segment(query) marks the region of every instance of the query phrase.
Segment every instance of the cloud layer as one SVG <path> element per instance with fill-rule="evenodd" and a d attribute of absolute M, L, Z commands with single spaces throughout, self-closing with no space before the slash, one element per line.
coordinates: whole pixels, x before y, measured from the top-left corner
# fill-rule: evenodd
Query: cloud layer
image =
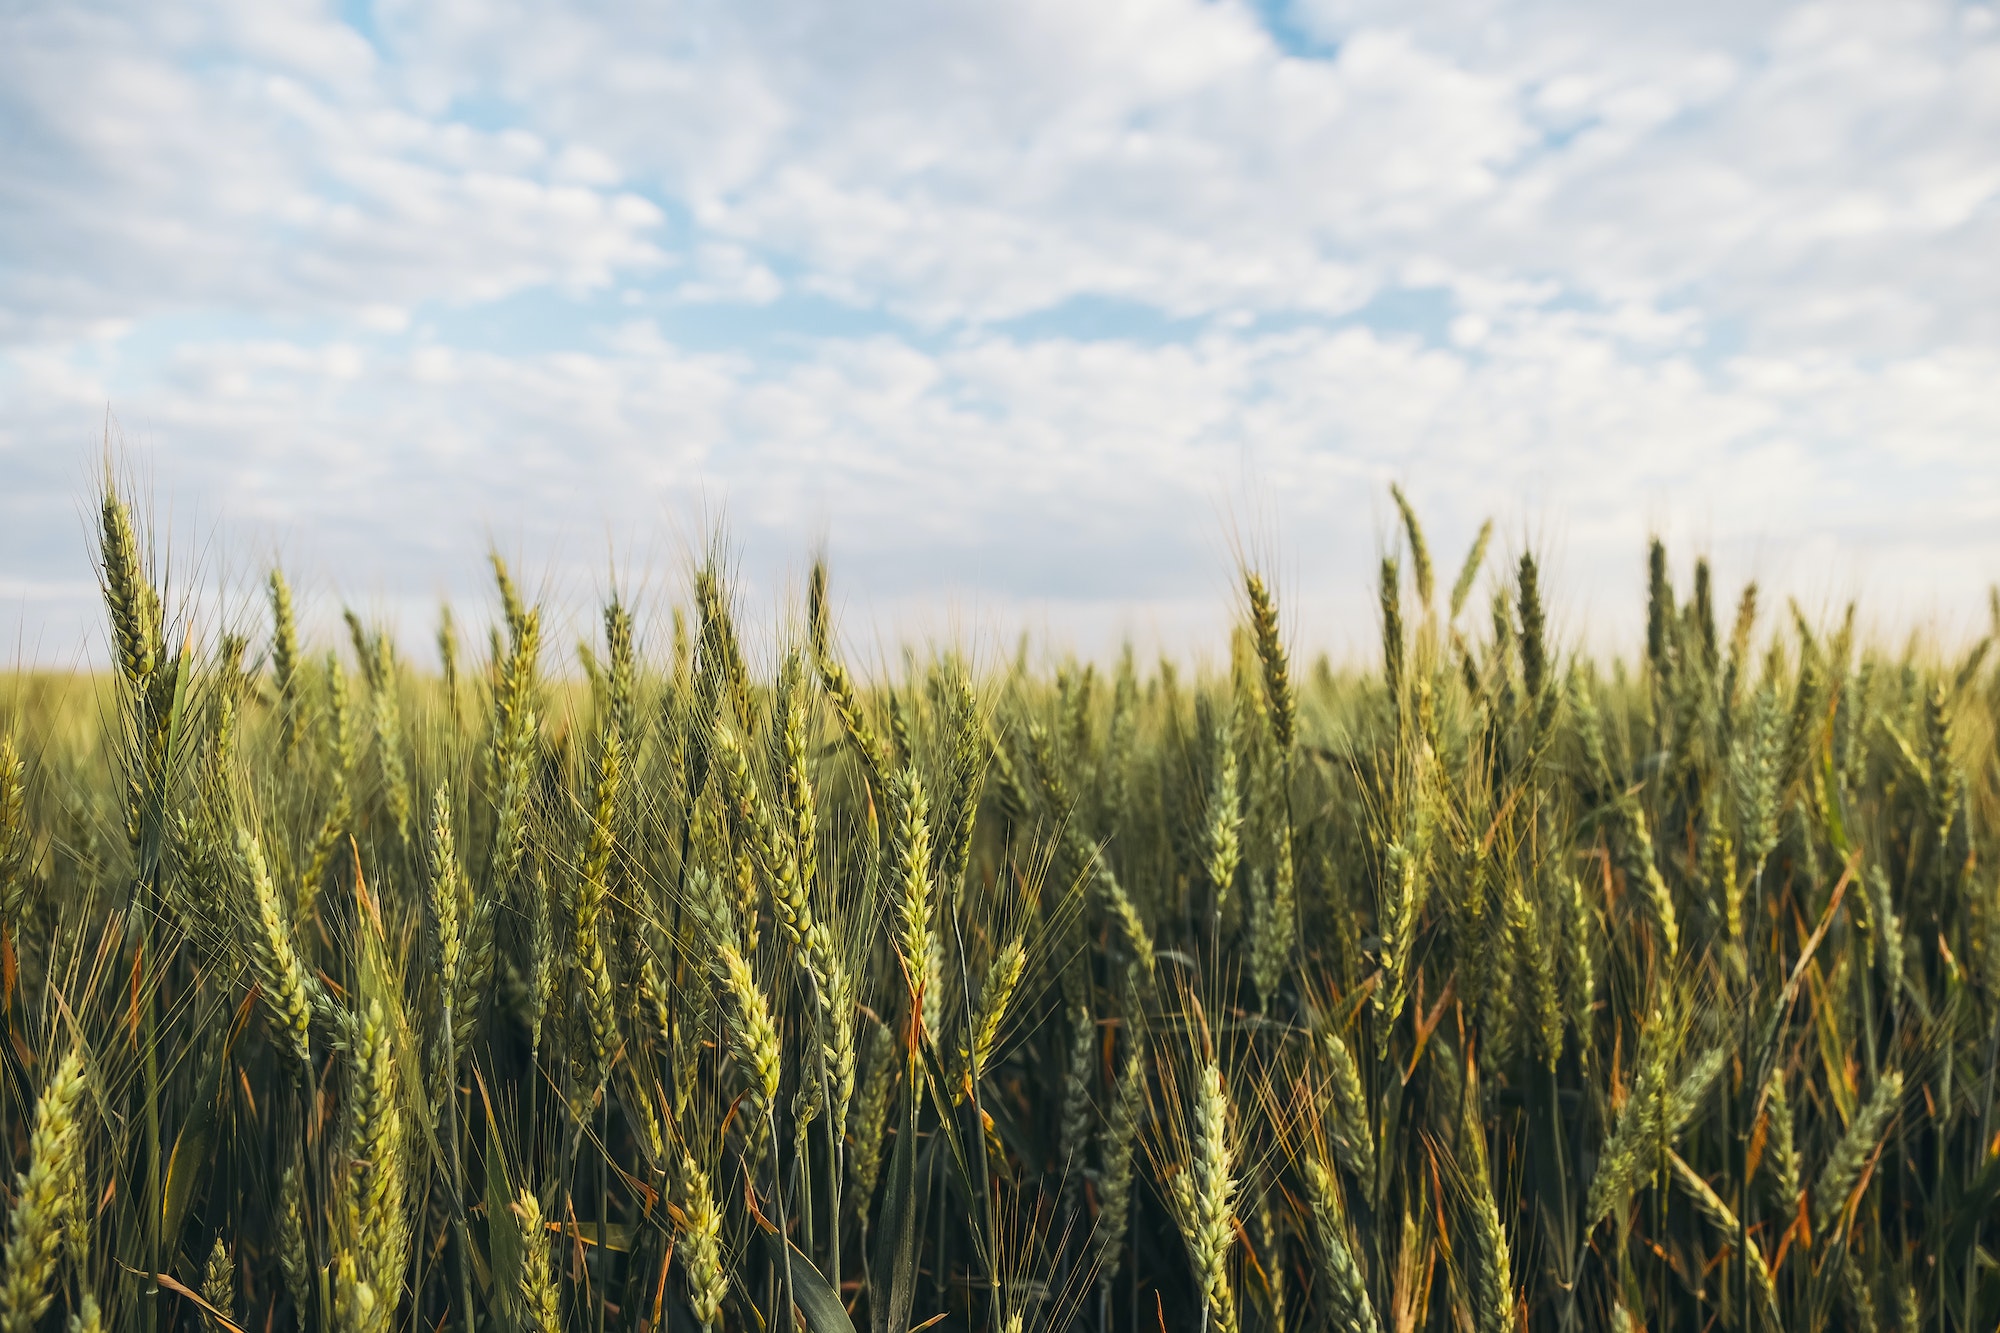
<path fill-rule="evenodd" d="M 1224 614 L 1231 551 L 1274 552 L 1304 637 L 1341 650 L 1367 643 L 1370 559 L 1388 535 L 1383 483 L 1402 478 L 1448 547 L 1496 514 L 1510 543 L 1554 556 L 1574 629 L 1625 630 L 1649 528 L 1816 602 L 1864 591 L 1892 621 L 1936 612 L 1964 624 L 2000 558 L 2000 154 L 2000 27 L 1992 4 L 1703 5 L 1447 0 L 1417 8 L 1362 0 L 958 3 L 578 5 L 221 3 L 16 7 L 0 30 L 0 607 L 17 606 L 28 655 L 70 657 L 91 609 L 81 512 L 108 407 L 175 520 L 249 565 L 277 550 L 321 582 L 390 609 L 471 590 L 485 541 L 510 545 L 581 597 L 617 558 L 669 567 L 721 515 L 766 595 L 824 538 L 860 604 L 890 628 L 959 615 L 1175 636 Z"/>

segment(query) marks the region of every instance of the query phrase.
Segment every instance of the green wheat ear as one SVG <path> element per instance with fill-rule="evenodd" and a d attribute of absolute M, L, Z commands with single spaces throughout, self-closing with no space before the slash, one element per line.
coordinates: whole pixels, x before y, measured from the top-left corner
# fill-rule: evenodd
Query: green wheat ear
<path fill-rule="evenodd" d="M 1323 1033 L 1322 1048 L 1325 1054 L 1335 1129 L 1334 1147 L 1343 1166 L 1359 1180 L 1374 1179 L 1376 1146 L 1371 1124 L 1370 1104 L 1365 1092 L 1359 1068 L 1348 1045 L 1338 1033 L 1329 1029 Z"/>
<path fill-rule="evenodd" d="M 273 1022 L 291 1052 L 303 1066 L 311 1066 L 311 1027 L 316 1009 L 327 1007 L 317 980 L 305 969 L 293 944 L 291 926 L 284 918 L 259 839 L 247 829 L 238 828 L 236 849 L 238 863 L 248 888 L 248 901 L 245 913 L 245 952 L 258 979 Z"/>
<path fill-rule="evenodd" d="M 14 738 L 10 733 L 0 730 L 0 921 L 13 922 L 18 918 L 22 896 L 25 892 L 32 834 L 27 822 L 25 768 L 20 759 Z"/>
<path fill-rule="evenodd" d="M 1493 520 L 1487 519 L 1482 525 L 1461 567 L 1450 594 L 1448 605 L 1448 619 L 1453 622 L 1457 620 L 1472 590 L 1484 561 L 1493 531 Z"/>
<path fill-rule="evenodd" d="M 931 835 L 928 817 L 928 800 L 922 783 L 914 769 L 903 768 L 892 781 L 894 807 L 902 813 L 894 838 L 897 885 L 895 942 L 917 1017 L 925 1018 L 925 1000 L 932 999 L 943 978 L 932 976 L 933 957 L 931 859 Z"/>
<path fill-rule="evenodd" d="M 1308 1184 L 1308 1199 L 1313 1224 L 1314 1254 L 1338 1333 L 1381 1333 L 1381 1326 L 1349 1234 L 1349 1224 L 1333 1174 L 1318 1158 L 1308 1157 L 1302 1161 Z"/>
<path fill-rule="evenodd" d="M 1237 1236 L 1234 1205 L 1237 1189 L 1233 1152 L 1230 1143 L 1230 1099 L 1219 1067 L 1211 1060 L 1200 1066 L 1190 1112 L 1189 1161 L 1170 1181 L 1172 1199 L 1198 1290 L 1212 1327 L 1219 1333 L 1233 1333 L 1238 1326 L 1236 1302 L 1230 1268 Z"/>
<path fill-rule="evenodd" d="M 309 1247 L 304 1186 L 300 1166 L 295 1162 L 286 1168 L 280 1182 L 278 1213 L 277 1253 L 286 1291 L 300 1326 L 306 1326 L 314 1306 L 313 1296 L 316 1274 Z"/>
<path fill-rule="evenodd" d="M 1653 1170 L 1666 1116 L 1667 1082 L 1673 1051 L 1672 1025 L 1663 1012 L 1656 1010 L 1642 1028 L 1637 1070 L 1630 1092 L 1601 1153 L 1587 1191 L 1584 1221 L 1592 1229 L 1624 1205 L 1642 1180 Z"/>
<path fill-rule="evenodd" d="M 1251 623 L 1274 733 L 1280 753 L 1288 758 L 1296 740 L 1296 701 L 1291 680 L 1289 658 L 1281 638 L 1275 604 L 1262 578 L 1254 572 L 1245 572 L 1245 582 L 1251 613 Z"/>
<path fill-rule="evenodd" d="M 680 1175 L 680 1229 L 686 1253 L 686 1271 L 690 1309 L 703 1331 L 720 1327 L 722 1304 L 731 1285 L 722 1250 L 723 1215 L 714 1198 L 708 1176 L 689 1154 L 683 1156 Z"/>
<path fill-rule="evenodd" d="M 616 988 L 604 939 L 608 929 L 606 904 L 609 892 L 608 875 L 615 846 L 614 823 L 624 768 L 623 745 L 617 732 L 607 735 L 599 760 L 595 799 L 577 885 L 574 890 L 572 923 L 573 962 L 583 993 L 596 1085 L 602 1087 L 608 1079 L 622 1044 L 616 1019 Z"/>
<path fill-rule="evenodd" d="M 1903 1078 L 1899 1071 L 1887 1071 L 1877 1083 L 1866 1104 L 1859 1110 L 1829 1157 L 1813 1189 L 1813 1215 L 1815 1230 L 1822 1233 L 1843 1213 L 1863 1169 L 1896 1112 L 1903 1091 Z"/>
<path fill-rule="evenodd" d="M 532 1191 L 523 1187 L 512 1204 L 511 1211 L 518 1231 L 522 1257 L 519 1281 L 519 1298 L 531 1333 L 562 1333 L 557 1280 L 551 1263 L 549 1234 L 538 1200 Z"/>
<path fill-rule="evenodd" d="M 1026 955 L 1023 943 L 1019 938 L 1009 941 L 989 964 L 974 1015 L 969 1045 L 962 1053 L 968 1080 L 975 1086 L 989 1066 L 1000 1029 L 1025 968 Z"/>
<path fill-rule="evenodd" d="M 1504 1333 L 1515 1325 L 1511 1248 L 1496 1203 L 1486 1159 L 1484 1129 L 1475 1074 L 1469 1081 L 1463 1099 L 1462 1123 L 1459 1139 L 1465 1159 L 1464 1166 L 1476 1264 L 1474 1311 L 1476 1326 L 1484 1333 Z"/>
<path fill-rule="evenodd" d="M 151 678 L 162 651 L 159 607 L 143 567 L 137 536 L 124 501 L 107 487 L 101 505 L 100 553 L 104 595 L 111 622 L 118 666 L 127 682 L 134 690 L 143 690 Z"/>
<path fill-rule="evenodd" d="M 1393 557 L 1385 557 L 1380 566 L 1379 597 L 1382 625 L 1383 657 L 1383 674 L 1386 693 L 1399 718 L 1402 714 L 1406 645 L 1401 607 L 1400 570 Z"/>
<path fill-rule="evenodd" d="M 205 1266 L 202 1287 L 203 1299 L 223 1317 L 233 1322 L 236 1301 L 233 1263 L 227 1248 L 218 1234 L 213 1244 Z M 204 1313 L 204 1323 L 215 1333 L 219 1333 L 223 1326 L 215 1316 Z"/>
<path fill-rule="evenodd" d="M 1100 1212 L 1093 1238 L 1094 1268 L 1100 1288 L 1108 1288 L 1123 1267 L 1136 1177 L 1136 1149 L 1147 1105 L 1148 1072 L 1143 1041 L 1134 1033 L 1119 1069 L 1109 1116 L 1102 1130 L 1098 1184 Z"/>
<path fill-rule="evenodd" d="M 99 1305 L 93 1296 L 86 1292 L 81 1299 L 76 1313 L 72 1317 L 68 1326 L 69 1333 L 102 1333 L 104 1326 Z"/>
<path fill-rule="evenodd" d="M 1241 857 L 1240 837 L 1243 816 L 1239 785 L 1236 728 L 1232 712 L 1229 720 L 1219 729 L 1214 742 L 1215 766 L 1205 841 L 1207 874 L 1215 891 L 1215 913 L 1221 918 Z"/>
<path fill-rule="evenodd" d="M 280 711 L 281 749 L 289 760 L 297 745 L 300 699 L 299 684 L 300 652 L 290 587 L 282 571 L 275 568 L 269 574 L 267 586 L 272 620 L 271 660 L 278 705 Z"/>
<path fill-rule="evenodd" d="M 56 1068 L 37 1101 L 29 1141 L 28 1167 L 17 1179 L 0 1284 L 0 1333 L 31 1333 L 55 1297 L 49 1286 L 62 1248 L 67 1223 L 73 1211 L 81 1206 L 83 1117 L 88 1101 L 81 1048 L 73 1048 Z"/>
<path fill-rule="evenodd" d="M 883 1149 L 901 1064 L 897 1058 L 896 1043 L 890 1030 L 879 1019 L 867 1022 L 863 1070 L 854 1122 L 854 1149 L 849 1161 L 853 1197 L 858 1199 L 864 1215 L 879 1183 Z"/>
<path fill-rule="evenodd" d="M 783 1066 L 782 1043 L 768 1001 L 746 958 L 731 939 L 714 941 L 717 979 L 725 1000 L 725 1022 L 731 1050 L 745 1084 L 748 1107 L 748 1133 L 754 1146 L 753 1156 L 760 1162 L 770 1147 L 769 1119 L 776 1105 Z"/>
<path fill-rule="evenodd" d="M 1412 569 L 1420 603 L 1426 611 L 1433 604 L 1433 573 L 1429 549 L 1420 524 L 1413 508 L 1399 485 L 1392 483 L 1390 489 L 1404 526 L 1411 556 Z M 1454 592 L 1454 611 L 1458 598 Z"/>
<path fill-rule="evenodd" d="M 349 1053 L 347 1149 L 346 1244 L 337 1258 L 336 1308 L 353 1327 L 372 1333 L 391 1328 L 402 1294 L 410 1237 L 407 1201 L 409 1159 L 405 1151 L 409 1129 L 398 1044 L 401 1017 L 378 985 L 368 986 L 353 1017 Z"/>

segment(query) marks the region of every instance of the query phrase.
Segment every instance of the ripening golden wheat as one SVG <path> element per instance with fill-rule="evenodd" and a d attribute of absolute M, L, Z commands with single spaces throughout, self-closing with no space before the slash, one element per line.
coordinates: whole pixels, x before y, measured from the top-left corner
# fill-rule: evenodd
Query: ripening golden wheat
<path fill-rule="evenodd" d="M 718 565 L 696 569 L 686 606 L 607 604 L 576 678 L 556 669 L 547 616 L 495 558 L 495 621 L 482 652 L 441 619 L 436 675 L 413 670 L 390 637 L 351 613 L 341 645 L 302 642 L 284 573 L 268 573 L 267 618 L 202 636 L 124 497 L 106 490 L 97 552 L 113 662 L 104 678 L 0 678 L 0 1141 L 12 1155 L 0 1329 L 400 1330 L 1183 1330 L 1982 1329 L 2000 1321 L 2000 753 L 2000 678 L 1985 653 L 1887 652 L 1742 591 L 1727 627 L 1705 563 L 1684 600 L 1654 546 L 1644 655 L 1600 667 L 1551 640 L 1536 561 L 1489 569 L 1483 528 L 1445 597 L 1414 507 L 1380 570 L 1381 669 L 1340 673 L 1287 639 L 1282 588 L 1242 571 L 1243 620 L 1214 674 L 1136 662 L 974 673 L 949 650 L 882 677 L 848 665 L 824 567 L 763 670 Z"/>

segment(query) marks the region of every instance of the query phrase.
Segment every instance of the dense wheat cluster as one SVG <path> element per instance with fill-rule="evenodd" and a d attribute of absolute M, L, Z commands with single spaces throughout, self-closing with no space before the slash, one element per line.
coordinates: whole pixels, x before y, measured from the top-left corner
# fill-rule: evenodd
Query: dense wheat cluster
<path fill-rule="evenodd" d="M 888 672 L 849 662 L 822 567 L 802 613 L 752 632 L 718 562 L 695 569 L 686 605 L 609 603 L 588 643 L 564 644 L 497 558 L 492 629 L 469 645 L 445 617 L 431 674 L 355 615 L 343 643 L 301 643 L 282 572 L 257 623 L 208 627 L 180 603 L 126 502 L 106 493 L 98 555 L 115 667 L 103 680 L 17 676 L 0 685 L 0 902 L 5 932 L 0 1142 L 12 1156 L 0 1331 L 89 1330 L 1039 1330 L 1985 1329 L 2000 1319 L 1999 906 L 1995 866 L 1999 681 L 1984 653 L 1884 652 L 1745 590 L 1724 607 L 1703 564 L 1683 593 L 1654 547 L 1644 657 L 1601 670 L 1550 638 L 1536 561 L 1488 562 L 1485 532 L 1446 589 L 1410 507 L 1380 575 L 1381 669 L 1345 675 L 1291 652 L 1275 587 L 1244 571 L 1240 628 L 1208 672 L 1133 661 L 1049 670 L 910 655 Z"/>

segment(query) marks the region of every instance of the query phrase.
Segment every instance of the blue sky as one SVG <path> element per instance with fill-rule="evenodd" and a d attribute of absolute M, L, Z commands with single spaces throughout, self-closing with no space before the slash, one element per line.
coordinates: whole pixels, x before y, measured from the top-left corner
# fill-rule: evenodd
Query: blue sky
<path fill-rule="evenodd" d="M 1547 555 L 1572 633 L 1629 631 L 1650 530 L 1818 608 L 1860 593 L 1884 622 L 1976 626 L 2000 553 L 2000 23 L 1992 3 L 1640 4 L 1614 0 L 1101 0 L 579 4 L 92 0 L 0 10 L 0 616 L 19 624 L 17 656 L 67 661 L 86 651 L 93 615 L 84 510 L 108 421 L 205 584 L 242 580 L 279 555 L 325 615 L 343 595 L 413 626 L 439 597 L 474 599 L 487 542 L 516 554 L 557 598 L 587 603 L 610 575 L 667 589 L 708 525 L 723 521 L 751 597 L 782 604 L 812 548 L 826 544 L 857 620 L 879 635 L 1031 626 L 1095 652 L 1123 632 L 1175 643 L 1228 615 L 1228 564 L 1240 548 L 1274 564 L 1300 639 L 1344 652 L 1370 640 L 1372 562 L 1392 536 L 1386 484 L 1401 480 L 1452 554 L 1490 514 L 1509 548 Z"/>

